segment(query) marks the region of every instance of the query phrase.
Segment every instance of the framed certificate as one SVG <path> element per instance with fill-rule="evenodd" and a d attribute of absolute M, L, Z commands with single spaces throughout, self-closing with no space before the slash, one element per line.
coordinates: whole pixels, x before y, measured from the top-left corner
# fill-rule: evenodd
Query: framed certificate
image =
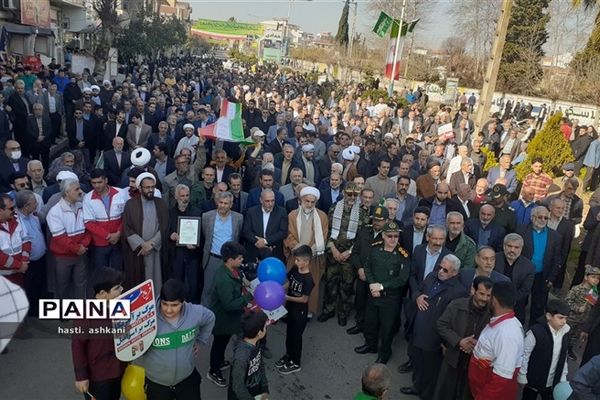
<path fill-rule="evenodd" d="M 178 246 L 185 246 L 189 245 L 198 246 L 200 243 L 200 223 L 201 217 L 183 217 L 179 216 L 178 219 L 178 225 L 177 232 L 179 237 L 177 243 Z"/>

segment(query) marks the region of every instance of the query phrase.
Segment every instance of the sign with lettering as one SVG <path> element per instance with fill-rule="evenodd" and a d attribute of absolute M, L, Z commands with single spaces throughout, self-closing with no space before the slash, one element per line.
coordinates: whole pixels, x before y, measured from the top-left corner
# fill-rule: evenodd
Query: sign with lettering
<path fill-rule="evenodd" d="M 126 299 L 130 301 L 130 309 L 131 317 L 127 320 L 121 320 L 112 322 L 114 326 L 125 333 L 115 335 L 114 340 L 115 352 L 118 359 L 125 362 L 133 361 L 138 358 L 148 350 L 153 343 L 157 333 L 157 313 L 156 302 L 152 280 L 147 280 L 120 296 L 119 299 Z"/>

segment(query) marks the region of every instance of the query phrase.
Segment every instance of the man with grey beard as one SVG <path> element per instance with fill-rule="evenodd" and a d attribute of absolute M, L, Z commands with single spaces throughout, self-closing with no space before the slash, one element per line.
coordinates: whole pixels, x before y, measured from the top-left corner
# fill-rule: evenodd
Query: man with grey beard
<path fill-rule="evenodd" d="M 179 245 L 178 222 L 180 217 L 187 218 L 198 218 L 198 237 L 200 237 L 201 228 L 200 224 L 201 210 L 192 206 L 190 202 L 190 188 L 184 184 L 180 184 L 175 187 L 174 195 L 176 204 L 169 210 L 169 222 L 170 258 L 172 261 L 174 278 L 184 282 L 187 290 L 188 300 L 193 303 L 200 303 L 200 292 L 198 289 L 198 274 L 199 268 L 198 261 L 200 257 L 198 245 Z"/>

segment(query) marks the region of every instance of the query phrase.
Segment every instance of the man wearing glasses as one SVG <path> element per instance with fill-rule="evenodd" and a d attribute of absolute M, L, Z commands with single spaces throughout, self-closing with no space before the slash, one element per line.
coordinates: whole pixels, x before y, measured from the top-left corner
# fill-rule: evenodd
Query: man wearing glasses
<path fill-rule="evenodd" d="M 16 214 L 15 206 L 11 197 L 6 194 L 0 194 L 0 242 L 2 250 L 0 253 L 0 275 L 2 275 L 10 281 L 24 288 L 24 277 L 29 265 L 31 246 L 31 241 L 29 235 L 23 228 L 18 218 L 15 218 Z"/>
<path fill-rule="evenodd" d="M 448 304 L 455 299 L 467 296 L 467 289 L 460 283 L 459 274 L 461 264 L 460 260 L 452 254 L 448 254 L 443 258 L 437 271 L 432 271 L 419 286 L 418 290 L 413 293 L 412 298 L 416 300 L 412 304 L 415 309 L 412 313 L 412 334 L 409 345 L 409 352 L 413 366 L 412 386 L 404 387 L 400 389 L 403 394 L 419 396 L 423 399 L 432 399 L 443 358 L 441 347 L 442 341 L 437 329 L 437 321 L 444 312 Z"/>
<path fill-rule="evenodd" d="M 530 317 L 529 321 L 533 322 L 543 315 L 548 296 L 548 292 L 552 287 L 558 275 L 559 270 L 565 266 L 560 266 L 561 260 L 560 250 L 561 248 L 561 239 L 559 234 L 553 230 L 547 227 L 549 216 L 549 212 L 547 208 L 543 206 L 538 206 L 533 209 L 531 213 L 531 224 L 519 227 L 517 232 L 524 240 L 522 256 L 532 261 L 535 267 L 535 274 L 534 281 L 531 293 L 531 302 Z"/>
<path fill-rule="evenodd" d="M 395 322 L 399 311 L 402 288 L 407 283 L 410 269 L 409 253 L 398 244 L 400 227 L 396 222 L 392 221 L 385 224 L 383 228 L 383 240 L 373 243 L 373 249 L 364 266 L 364 270 L 370 293 L 367 300 L 364 325 L 365 344 L 354 349 L 357 354 L 378 353 L 377 363 L 387 363 L 391 355 L 391 346 L 394 335 Z"/>
<path fill-rule="evenodd" d="M 322 314 L 318 317 L 318 322 L 324 322 L 331 318 L 337 313 L 339 326 L 347 325 L 347 318 L 352 308 L 352 302 L 354 291 L 355 272 L 350 260 L 355 239 L 360 228 L 367 223 L 368 216 L 357 200 L 360 190 L 355 183 L 350 182 L 344 189 L 344 197 L 329 208 L 329 223 L 330 231 L 326 254 L 327 262 L 325 281 L 325 293 Z"/>

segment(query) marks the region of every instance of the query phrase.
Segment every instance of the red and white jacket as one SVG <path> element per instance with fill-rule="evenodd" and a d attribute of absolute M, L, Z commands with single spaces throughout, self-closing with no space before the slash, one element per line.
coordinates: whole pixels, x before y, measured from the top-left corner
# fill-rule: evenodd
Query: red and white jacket
<path fill-rule="evenodd" d="M 77 253 L 80 246 L 89 247 L 91 240 L 91 235 L 86 232 L 83 220 L 83 215 L 82 204 L 79 202 L 74 204 L 73 208 L 63 197 L 59 202 L 51 208 L 46 217 L 47 224 L 52 236 L 49 245 L 50 250 L 55 256 L 70 257 L 79 257 Z"/>
<path fill-rule="evenodd" d="M 10 220 L 5 224 L 0 224 L 0 275 L 10 275 L 16 273 L 21 266 L 22 262 L 29 261 L 31 246 L 31 242 L 29 236 L 16 216 Z"/>
<path fill-rule="evenodd" d="M 124 193 L 125 190 L 109 187 L 109 207 L 108 214 L 101 197 L 95 190 L 85 194 L 83 201 L 83 217 L 85 228 L 91 235 L 94 246 L 104 247 L 110 245 L 106 239 L 107 235 L 113 233 L 121 231 L 122 223 L 122 216 L 127 197 Z"/>

